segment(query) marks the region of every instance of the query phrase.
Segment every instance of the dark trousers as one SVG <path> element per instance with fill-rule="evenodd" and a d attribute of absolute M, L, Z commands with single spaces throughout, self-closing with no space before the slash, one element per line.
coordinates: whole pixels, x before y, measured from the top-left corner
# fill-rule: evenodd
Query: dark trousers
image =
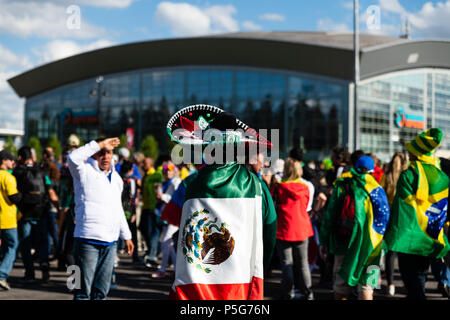
<path fill-rule="evenodd" d="M 388 251 L 386 254 L 385 258 L 385 262 L 386 278 L 388 285 L 394 284 L 394 269 L 395 259 L 397 255 L 397 253 L 392 251 Z"/>
<path fill-rule="evenodd" d="M 431 260 L 429 257 L 402 253 L 398 252 L 398 256 L 399 270 L 404 284 L 407 290 L 407 299 L 412 300 L 426 300 L 425 291 L 425 284 L 428 270 L 430 266 Z"/>

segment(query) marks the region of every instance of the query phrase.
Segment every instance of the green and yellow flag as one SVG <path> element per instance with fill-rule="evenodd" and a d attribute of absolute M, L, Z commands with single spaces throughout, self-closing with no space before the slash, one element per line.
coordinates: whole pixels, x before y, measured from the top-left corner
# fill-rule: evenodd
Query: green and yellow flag
<path fill-rule="evenodd" d="M 448 195 L 448 188 L 449 180 L 446 174 L 438 167 L 431 163 L 427 163 L 420 161 L 415 161 L 410 164 L 410 167 L 401 174 L 398 181 L 396 195 L 393 202 L 391 219 L 385 241 L 386 240 L 389 250 L 410 254 L 439 258 L 445 256 L 450 249 L 448 241 L 443 229 L 447 217 Z"/>
<path fill-rule="evenodd" d="M 330 199 L 320 232 L 320 242 L 329 248 L 330 252 L 339 255 L 345 255 L 341 269 L 337 271 L 341 277 L 351 286 L 359 284 L 363 284 L 367 285 L 368 278 L 373 274 L 368 274 L 369 266 L 379 266 L 380 255 L 383 239 L 389 218 L 390 214 L 388 200 L 383 188 L 379 185 L 373 176 L 369 174 L 361 174 L 352 168 L 349 173 L 337 180 L 333 193 Z M 355 222 L 349 243 L 340 244 L 336 237 L 335 222 L 340 212 L 344 192 L 343 183 L 350 183 L 354 195 L 355 203 Z"/>

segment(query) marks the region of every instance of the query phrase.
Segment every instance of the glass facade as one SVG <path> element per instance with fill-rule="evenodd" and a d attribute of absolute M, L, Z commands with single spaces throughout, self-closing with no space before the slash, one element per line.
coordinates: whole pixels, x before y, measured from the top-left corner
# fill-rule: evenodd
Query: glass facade
<path fill-rule="evenodd" d="M 374 80 L 366 81 L 358 89 L 359 104 L 360 148 L 367 152 L 374 152 L 382 160 L 388 162 L 394 152 L 403 150 L 404 142 L 411 140 L 420 132 L 431 127 L 440 127 L 444 133 L 443 141 L 441 145 L 442 149 L 450 149 L 450 72 L 446 70 L 432 69 L 419 69 L 384 75 Z"/>
<path fill-rule="evenodd" d="M 217 106 L 233 113 L 245 123 L 256 129 L 279 129 L 279 147 L 282 155 L 295 144 L 300 144 L 307 152 L 308 156 L 316 156 L 320 153 L 328 154 L 336 144 L 346 145 L 348 138 L 347 127 L 348 83 L 339 80 L 319 78 L 309 75 L 265 69 L 234 67 L 204 66 L 198 67 L 190 66 L 139 70 L 108 75 L 104 75 L 101 82 L 93 78 L 62 86 L 27 99 L 25 116 L 26 138 L 37 136 L 44 145 L 52 134 L 57 134 L 60 140 L 64 141 L 72 133 L 79 135 L 85 143 L 101 134 L 108 136 L 119 136 L 125 133 L 128 128 L 134 128 L 137 148 L 144 137 L 151 134 L 157 139 L 162 152 L 166 152 L 168 139 L 165 129 L 168 120 L 173 113 L 186 106 L 193 104 L 208 104 Z"/>

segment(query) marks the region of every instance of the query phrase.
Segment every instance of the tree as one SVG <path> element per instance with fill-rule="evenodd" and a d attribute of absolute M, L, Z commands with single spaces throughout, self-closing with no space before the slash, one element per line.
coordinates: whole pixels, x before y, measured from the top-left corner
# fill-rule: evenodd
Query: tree
<path fill-rule="evenodd" d="M 118 149 L 123 148 L 123 147 L 127 148 L 127 138 L 126 134 L 122 134 L 119 136 L 120 142 L 120 143 L 118 147 Z"/>
<path fill-rule="evenodd" d="M 8 136 L 3 147 L 4 147 L 5 150 L 7 150 L 13 154 L 13 155 L 17 156 L 18 149 L 17 148 L 15 145 L 11 136 Z"/>
<path fill-rule="evenodd" d="M 140 147 L 140 151 L 147 157 L 151 157 L 152 159 L 156 160 L 158 156 L 158 151 L 159 147 L 158 143 L 154 137 L 153 135 L 147 135 L 143 140 Z"/>
<path fill-rule="evenodd" d="M 53 134 L 50 139 L 47 145 L 47 146 L 52 148 L 54 152 L 55 159 L 59 159 L 60 155 L 61 157 L 61 152 L 62 148 L 60 143 L 56 135 L 57 134 Z"/>
<path fill-rule="evenodd" d="M 37 161 L 40 162 L 41 160 L 42 151 L 42 147 L 40 141 L 37 137 L 33 136 L 34 137 L 30 137 L 27 144 L 30 148 L 34 149 L 36 153 Z"/>

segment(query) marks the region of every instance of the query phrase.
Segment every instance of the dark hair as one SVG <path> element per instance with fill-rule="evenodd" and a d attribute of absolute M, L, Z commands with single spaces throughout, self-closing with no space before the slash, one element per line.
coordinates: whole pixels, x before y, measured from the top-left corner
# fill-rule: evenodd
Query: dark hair
<path fill-rule="evenodd" d="M 45 149 L 42 151 L 42 155 L 45 155 L 47 158 L 51 158 L 53 156 L 52 152 L 47 149 Z"/>
<path fill-rule="evenodd" d="M 28 159 L 32 159 L 32 152 L 30 147 L 28 146 L 22 146 L 18 151 L 18 157 L 20 157 L 22 162 L 28 160 Z"/>
<path fill-rule="evenodd" d="M 124 175 L 130 171 L 133 167 L 133 163 L 131 161 L 125 160 L 122 163 L 121 167 L 121 171 L 122 175 Z"/>
<path fill-rule="evenodd" d="M 365 152 L 363 150 L 359 149 L 359 150 L 354 151 L 351 155 L 350 157 L 352 166 L 354 167 L 357 161 L 361 156 L 365 155 Z"/>
<path fill-rule="evenodd" d="M 348 163 L 350 160 L 350 155 L 348 151 L 343 147 L 338 146 L 338 147 L 333 148 L 332 152 L 339 161 L 342 162 Z"/>
<path fill-rule="evenodd" d="M 289 157 L 292 158 L 297 161 L 303 161 L 304 157 L 304 153 L 302 149 L 298 147 L 294 147 L 289 153 Z"/>

